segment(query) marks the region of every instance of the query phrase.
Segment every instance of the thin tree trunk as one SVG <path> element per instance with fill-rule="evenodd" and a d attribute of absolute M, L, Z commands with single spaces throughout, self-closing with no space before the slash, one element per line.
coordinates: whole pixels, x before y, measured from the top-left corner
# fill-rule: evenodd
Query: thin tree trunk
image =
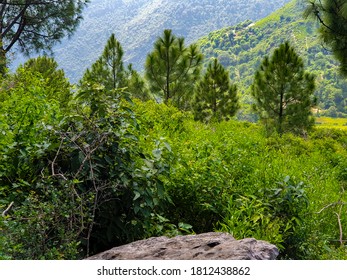
<path fill-rule="evenodd" d="M 284 98 L 284 94 L 283 89 L 280 94 L 280 100 L 279 117 L 278 132 L 281 136 L 282 135 L 282 131 L 283 131 L 282 127 L 283 123 L 283 116 L 284 112 L 283 114 L 284 107 L 283 109 Z"/>
<path fill-rule="evenodd" d="M 167 61 L 166 78 L 166 104 L 170 98 L 170 87 L 169 89 L 170 85 L 170 64 L 169 53 L 169 49 L 167 49 Z"/>
<path fill-rule="evenodd" d="M 1 47 L 1 40 L 0 42 L 0 76 L 4 76 L 6 74 L 7 62 L 6 58 L 6 54 L 5 50 Z"/>

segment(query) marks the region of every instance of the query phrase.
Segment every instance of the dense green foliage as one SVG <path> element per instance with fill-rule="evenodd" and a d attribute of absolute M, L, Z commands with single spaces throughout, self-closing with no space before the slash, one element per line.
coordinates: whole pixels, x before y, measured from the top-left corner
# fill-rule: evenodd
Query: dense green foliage
<path fill-rule="evenodd" d="M 320 113 L 330 116 L 337 116 L 342 117 L 346 116 L 347 110 L 347 83 L 345 79 L 339 75 L 339 66 L 333 55 L 321 44 L 317 31 L 318 23 L 314 20 L 304 19 L 303 14 L 307 6 L 307 2 L 300 0 L 293 0 L 282 8 L 261 20 L 256 22 L 246 21 L 234 26 L 224 28 L 211 33 L 198 41 L 200 47 L 207 60 L 212 57 L 218 58 L 221 63 L 230 71 L 232 81 L 238 84 L 238 88 L 241 94 L 241 101 L 245 104 L 252 104 L 252 99 L 250 93 L 250 87 L 253 81 L 255 72 L 261 63 L 265 55 L 270 55 L 281 44 L 288 40 L 300 57 L 302 57 L 307 71 L 316 76 L 316 88 L 315 95 L 317 99 Z M 251 112 L 251 106 L 241 108 L 238 114 L 239 119 L 253 120 L 257 120 Z"/>
<path fill-rule="evenodd" d="M 142 125 L 150 129 L 139 140 L 140 146 L 153 148 L 153 140 L 162 137 L 170 144 L 174 159 L 170 176 L 164 181 L 169 195 L 175 207 L 170 208 L 166 217 L 171 217 L 171 221 L 174 225 L 179 221 L 192 225 L 195 232 L 205 232 L 211 230 L 229 231 L 238 239 L 251 236 L 272 242 L 279 247 L 283 258 L 307 259 L 346 258 L 345 246 L 339 246 L 340 233 L 337 214 L 341 220 L 343 241 L 345 239 L 347 218 L 345 214 L 346 204 L 346 157 L 347 133 L 342 131 L 318 129 L 312 132 L 307 140 L 287 134 L 280 137 L 274 136 L 265 138 L 261 126 L 244 122 L 231 121 L 206 125 L 193 121 L 192 116 L 178 111 L 171 107 L 151 103 L 138 103 L 137 108 Z"/>
<path fill-rule="evenodd" d="M 230 81 L 222 57 L 213 60 L 204 75 L 197 84 L 188 85 L 186 80 L 176 79 L 173 85 L 179 89 L 185 88 L 187 104 L 195 103 L 192 93 L 215 97 L 223 91 L 222 103 L 233 100 L 231 107 L 225 106 L 206 122 L 195 121 L 193 112 L 179 110 L 183 106 L 174 102 L 154 102 L 141 93 L 150 94 L 145 81 L 130 65 L 123 69 L 122 48 L 112 34 L 102 54 L 80 85 L 71 86 L 53 59 L 44 57 L 30 60 L 13 73 L 9 72 L 0 78 L 0 259 L 79 259 L 115 246 L 153 236 L 186 234 L 213 231 L 229 232 L 236 238 L 253 237 L 271 242 L 280 249 L 280 259 L 347 259 L 346 239 L 347 225 L 347 130 L 340 129 L 312 128 L 303 138 L 287 132 L 296 123 L 288 122 L 280 134 L 268 135 L 263 127 L 255 123 L 237 121 L 229 118 L 236 109 L 236 88 Z M 297 86 L 305 77 L 300 59 L 291 52 L 290 59 L 292 68 L 272 68 L 272 75 L 265 75 L 268 79 L 285 80 L 293 74 L 291 81 Z M 176 57 L 184 49 L 191 54 L 196 48 L 185 48 L 181 39 L 170 54 L 159 40 L 152 55 L 164 58 Z M 249 22 L 241 25 L 238 31 L 251 29 Z M 175 38 L 167 32 L 167 43 L 175 42 Z M 272 62 L 270 57 L 260 70 L 265 70 Z M 296 82 L 295 77 L 302 74 L 303 78 Z M 305 85 L 296 88 L 306 92 Z M 228 39 L 233 43 L 235 32 Z M 297 7 L 294 0 L 289 7 Z M 261 79 L 260 71 L 255 78 Z M 287 90 L 292 85 L 283 85 Z M 165 72 L 165 66 L 158 73 Z"/>
<path fill-rule="evenodd" d="M 315 104 L 313 96 L 315 88 L 315 77 L 304 71 L 304 63 L 287 41 L 276 49 L 270 58 L 266 56 L 257 71 L 251 89 L 251 93 L 255 100 L 254 108 L 258 113 L 268 132 L 275 131 L 281 135 L 285 132 L 292 132 L 298 134 L 305 134 L 314 124 L 314 120 L 312 116 L 312 109 Z"/>
<path fill-rule="evenodd" d="M 23 72 L 31 72 L 35 74 L 40 76 L 44 82 L 48 100 L 49 99 L 56 99 L 59 103 L 62 110 L 67 107 L 69 101 L 71 97 L 71 91 L 72 87 L 65 75 L 64 71 L 62 69 L 58 69 L 58 63 L 53 59 L 45 56 L 41 56 L 33 59 L 29 59 L 26 63 L 17 70 L 17 75 L 15 75 L 15 80 L 21 80 Z M 23 71 L 18 70 L 23 68 Z"/>
<path fill-rule="evenodd" d="M 143 101 L 146 101 L 153 98 L 153 94 L 151 94 L 148 88 L 147 82 L 145 80 L 135 69 L 134 70 L 131 63 L 129 66 L 128 64 L 127 74 L 127 78 L 126 91 L 130 93 L 132 97 L 138 98 L 139 99 Z"/>
<path fill-rule="evenodd" d="M 306 14 L 312 16 L 320 22 L 320 34 L 321 40 L 333 53 L 335 57 L 340 63 L 340 70 L 345 77 L 347 74 L 347 42 L 346 38 L 347 32 L 346 8 L 347 2 L 344 0 L 337 0 L 335 1 L 326 0 L 322 1 L 315 1 L 309 2 L 309 5 L 306 11 Z"/>
<path fill-rule="evenodd" d="M 53 99 L 39 73 L 25 72 L 20 68 L 17 73 L 22 78 L 16 83 L 4 83 L 1 99 L 2 112 L 0 121 L 2 136 L 0 142 L 0 204 L 2 209 L 13 202 L 13 207 L 1 219 L 2 245 L 0 254 L 2 258 L 65 259 L 78 258 L 108 248 L 113 245 L 147 237 L 153 234 L 163 234 L 167 230 L 172 232 L 177 229 L 172 225 L 167 229 L 161 229 L 160 224 L 166 221 L 160 214 L 167 203 L 168 199 L 160 177 L 169 172 L 169 162 L 163 161 L 170 147 L 159 142 L 152 152 L 143 151 L 137 144 L 136 135 L 139 127 L 125 95 L 121 90 L 109 91 L 97 87 L 88 93 L 84 90 L 71 98 L 67 108 L 62 109 L 59 105 L 59 96 Z"/>
<path fill-rule="evenodd" d="M 218 230 L 231 232 L 236 238 L 251 237 L 267 240 L 277 245 L 283 258 L 306 259 L 337 259 L 347 257 L 342 240 L 346 239 L 346 202 L 347 135 L 344 131 L 317 129 L 309 134 L 307 140 L 287 134 L 266 138 L 260 125 L 233 121 L 205 124 L 194 121 L 191 114 L 182 112 L 171 106 L 135 100 L 133 104 L 122 90 L 108 92 L 103 88 L 95 88 L 91 99 L 82 92 L 71 98 L 64 113 L 59 105 L 59 95 L 52 99 L 40 74 L 19 69 L 14 78 L 20 74 L 21 79 L 15 83 L 3 81 L 0 122 L 2 134 L 0 142 L 0 208 L 2 213 L 13 202 L 12 206 L 0 219 L 0 257 L 15 259 L 76 259 L 118 245 L 146 237 Z"/>
<path fill-rule="evenodd" d="M 234 116 L 239 108 L 237 89 L 236 85 L 231 84 L 229 72 L 225 70 L 223 66 L 219 63 L 217 59 L 210 62 L 204 75 L 196 85 L 194 90 L 195 94 L 192 104 L 194 112 L 195 119 L 203 121 L 209 121 L 212 119 L 219 121 L 223 120 L 227 120 Z"/>

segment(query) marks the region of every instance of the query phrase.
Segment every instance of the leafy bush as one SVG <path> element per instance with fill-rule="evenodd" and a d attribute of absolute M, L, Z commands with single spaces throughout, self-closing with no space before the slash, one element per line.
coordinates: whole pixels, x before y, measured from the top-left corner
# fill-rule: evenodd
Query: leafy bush
<path fill-rule="evenodd" d="M 26 259 L 76 259 L 115 246 L 154 235 L 177 233 L 189 231 L 189 226 L 182 224 L 172 225 L 163 215 L 164 210 L 170 202 L 161 177 L 166 176 L 170 170 L 170 159 L 171 149 L 168 143 L 157 141 L 151 152 L 143 151 L 137 144 L 136 132 L 140 128 L 130 107 L 130 100 L 120 91 L 110 92 L 96 85 L 78 95 L 71 103 L 71 112 L 63 117 L 53 101 L 48 101 L 39 80 L 29 77 L 26 85 L 19 84 L 9 90 L 9 98 L 1 103 L 6 113 L 1 115 L 3 131 L 5 136 L 0 144 L 1 155 L 0 176 L 0 205 L 2 210 L 13 200 L 13 207 L 1 224 L 1 229 L 5 236 L 5 246 L 1 246 L 1 256 L 5 258 Z"/>
<path fill-rule="evenodd" d="M 262 129 L 256 124 L 234 121 L 205 124 L 194 121 L 190 113 L 180 111 L 172 106 L 153 102 L 131 101 L 122 90 L 108 91 L 100 85 L 93 85 L 81 92 L 77 91 L 63 112 L 51 93 L 47 93 L 40 77 L 29 72 L 23 73 L 24 82 L 2 84 L 0 103 L 2 110 L 0 117 L 0 214 L 4 213 L 4 217 L 0 217 L 0 259 L 78 259 L 114 246 L 151 236 L 184 234 L 220 230 L 231 232 L 236 238 L 251 237 L 268 240 L 279 247 L 282 258 L 309 259 L 344 258 L 346 234 L 346 184 L 347 132 L 330 129 L 317 129 L 304 139 L 288 134 L 278 137 L 265 138 Z M 5 211 L 12 202 L 12 207 Z"/>
<path fill-rule="evenodd" d="M 307 235 L 303 222 L 308 206 L 308 200 L 304 188 L 303 182 L 296 184 L 291 180 L 289 176 L 286 176 L 283 182 L 279 182 L 274 188 L 261 190 L 258 196 L 252 194 L 239 195 L 231 196 L 228 206 L 227 213 L 222 222 L 219 223 L 219 230 L 232 233 L 234 237 L 239 238 L 253 237 L 262 240 L 266 240 L 276 245 L 280 250 L 282 258 L 301 258 L 304 253 L 302 245 L 306 242 Z"/>
<path fill-rule="evenodd" d="M 172 148 L 173 156 L 170 177 L 163 179 L 174 207 L 167 208 L 166 216 L 175 224 L 180 221 L 190 224 L 195 232 L 222 230 L 232 232 L 237 237 L 253 237 L 269 240 L 280 248 L 282 258 L 315 259 L 334 255 L 338 243 L 331 240 L 338 240 L 340 232 L 337 221 L 338 208 L 330 207 L 319 213 L 322 208 L 339 200 L 346 201 L 345 194 L 341 187 L 345 185 L 345 164 L 343 160 L 346 156 L 344 133 L 331 131 L 327 133 L 318 129 L 305 139 L 288 134 L 278 137 L 265 138 L 261 128 L 254 124 L 231 121 L 206 125 L 194 121 L 187 115 L 177 122 L 174 116 L 179 112 L 172 108 L 161 104 L 141 103 L 135 109 L 144 128 L 150 124 L 145 137 L 141 137 L 139 143 L 144 149 L 153 148 L 150 143 L 154 139 L 163 135 Z M 342 210 L 341 217 L 343 232 L 346 218 Z M 172 129 L 166 123 L 170 119 Z"/>

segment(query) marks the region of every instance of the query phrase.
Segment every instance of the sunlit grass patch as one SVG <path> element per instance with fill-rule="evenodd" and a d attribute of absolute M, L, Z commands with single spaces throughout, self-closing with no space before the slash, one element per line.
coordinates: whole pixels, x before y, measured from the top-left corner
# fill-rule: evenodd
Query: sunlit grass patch
<path fill-rule="evenodd" d="M 338 118 L 322 117 L 318 117 L 320 118 L 316 118 L 316 125 L 319 127 L 332 128 L 336 128 L 343 129 L 347 130 L 347 118 Z"/>

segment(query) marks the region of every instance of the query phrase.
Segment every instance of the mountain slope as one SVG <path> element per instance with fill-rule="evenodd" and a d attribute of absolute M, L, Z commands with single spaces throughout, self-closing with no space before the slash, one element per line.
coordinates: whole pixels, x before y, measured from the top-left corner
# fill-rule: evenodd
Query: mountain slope
<path fill-rule="evenodd" d="M 307 4 L 302 0 L 293 0 L 277 11 L 267 17 L 256 22 L 246 21 L 235 26 L 229 27 L 213 32 L 199 40 L 200 47 L 206 57 L 206 61 L 212 57 L 218 57 L 222 64 L 230 70 L 232 80 L 238 84 L 240 90 L 243 94 L 243 100 L 246 104 L 251 102 L 249 92 L 249 88 L 253 80 L 254 74 L 263 59 L 265 55 L 271 55 L 274 49 L 286 40 L 290 41 L 300 55 L 304 60 L 307 70 L 316 75 L 317 85 L 316 95 L 318 98 L 320 108 L 327 111 L 332 116 L 336 115 L 336 111 L 343 113 L 347 113 L 347 109 L 345 100 L 347 99 L 347 81 L 338 75 L 338 64 L 327 50 L 323 47 L 318 39 L 317 28 L 317 23 L 303 18 L 303 13 Z"/>
<path fill-rule="evenodd" d="M 185 36 L 187 44 L 192 42 L 214 30 L 249 19 L 255 20 L 264 17 L 279 8 L 290 0 L 92 0 L 83 15 L 84 19 L 76 32 L 70 39 L 66 39 L 58 46 L 54 48 L 55 57 L 58 63 L 74 83 L 83 75 L 84 70 L 94 62 L 102 51 L 105 44 L 111 33 L 115 33 L 116 37 L 123 46 L 125 53 L 125 62 L 134 64 L 135 69 L 141 70 L 147 53 L 152 50 L 153 44 L 157 37 L 161 35 L 164 29 L 172 29 L 177 36 Z"/>

